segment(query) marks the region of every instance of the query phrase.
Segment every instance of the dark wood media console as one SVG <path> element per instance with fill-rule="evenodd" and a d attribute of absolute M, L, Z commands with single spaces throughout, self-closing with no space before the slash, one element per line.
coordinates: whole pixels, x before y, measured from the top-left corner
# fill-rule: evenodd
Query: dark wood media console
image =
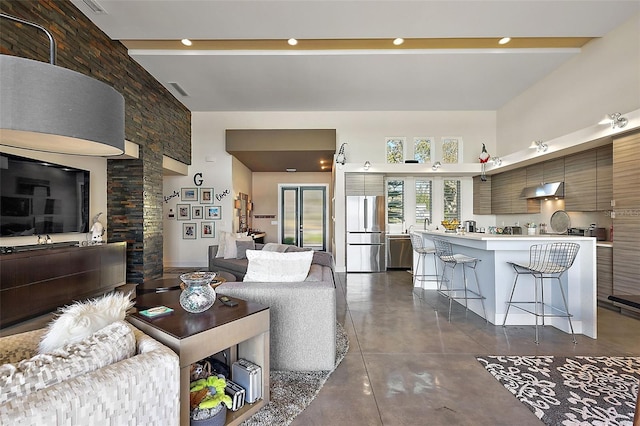
<path fill-rule="evenodd" d="M 83 247 L 55 247 L 0 255 L 0 328 L 49 312 L 75 301 L 104 294 L 125 283 L 126 279 L 126 242 L 122 242 Z"/>

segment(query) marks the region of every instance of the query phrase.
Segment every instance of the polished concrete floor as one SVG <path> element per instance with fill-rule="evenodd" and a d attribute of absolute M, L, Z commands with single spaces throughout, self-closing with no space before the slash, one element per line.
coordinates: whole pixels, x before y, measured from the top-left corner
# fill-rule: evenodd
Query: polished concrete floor
<path fill-rule="evenodd" d="M 455 303 L 450 323 L 447 317 L 448 302 L 433 291 L 413 290 L 410 274 L 405 271 L 393 271 L 384 273 L 338 274 L 338 321 L 344 325 L 350 341 L 349 353 L 332 374 L 313 402 L 292 422 L 293 426 L 326 425 L 542 425 L 540 421 L 481 366 L 474 357 L 481 355 L 535 355 L 540 354 L 563 355 L 640 355 L 640 320 L 603 308 L 598 311 L 598 339 L 594 340 L 581 335 L 577 336 L 578 344 L 574 346 L 569 335 L 549 326 L 543 329 L 539 346 L 534 344 L 534 326 L 503 327 L 485 323 L 483 319 Z"/>

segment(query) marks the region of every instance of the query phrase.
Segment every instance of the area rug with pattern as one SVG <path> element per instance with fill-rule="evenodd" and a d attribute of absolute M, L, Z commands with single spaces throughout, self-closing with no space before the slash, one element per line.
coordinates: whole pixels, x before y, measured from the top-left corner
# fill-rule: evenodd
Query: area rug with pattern
<path fill-rule="evenodd" d="M 567 426 L 576 425 L 632 425 L 636 400 L 640 381 L 640 357 L 602 357 L 580 356 L 570 357 L 548 356 L 484 356 L 476 358 L 488 371 L 541 420 L 546 424 Z"/>
<path fill-rule="evenodd" d="M 286 426 L 311 403 L 333 371 L 341 363 L 349 348 L 349 341 L 343 326 L 337 322 L 336 335 L 336 362 L 333 370 L 327 371 L 296 372 L 292 371 L 270 371 L 270 402 L 254 415 L 242 423 L 242 426 L 269 426 L 278 425 Z"/>

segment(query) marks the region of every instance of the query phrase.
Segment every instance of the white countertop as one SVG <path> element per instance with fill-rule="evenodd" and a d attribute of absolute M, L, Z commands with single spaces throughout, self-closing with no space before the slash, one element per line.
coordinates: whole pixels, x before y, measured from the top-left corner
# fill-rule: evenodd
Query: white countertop
<path fill-rule="evenodd" d="M 431 230 L 414 230 L 413 232 L 436 236 L 440 236 L 454 238 L 459 238 L 471 240 L 479 240 L 483 241 L 496 240 L 503 240 L 507 239 L 512 240 L 528 240 L 551 239 L 555 240 L 559 239 L 568 240 L 588 240 L 593 239 L 596 237 L 575 236 L 571 236 L 564 234 L 542 234 L 530 235 L 526 234 L 520 235 L 496 234 L 478 233 L 462 233 L 458 234 L 453 232 L 447 232 Z"/>

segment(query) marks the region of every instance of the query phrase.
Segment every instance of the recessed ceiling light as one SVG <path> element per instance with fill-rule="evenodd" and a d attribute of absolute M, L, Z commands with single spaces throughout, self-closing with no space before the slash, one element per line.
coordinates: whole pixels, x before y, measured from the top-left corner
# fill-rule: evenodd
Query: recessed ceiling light
<path fill-rule="evenodd" d="M 293 38 L 289 38 L 291 39 L 288 39 L 287 43 L 292 46 L 294 46 L 298 44 L 298 43 L 297 39 Z"/>
<path fill-rule="evenodd" d="M 404 39 L 402 38 L 396 38 L 393 40 L 393 44 L 397 46 L 402 45 L 404 43 Z"/>
<path fill-rule="evenodd" d="M 511 39 L 510 37 L 504 37 L 500 39 L 498 43 L 501 45 L 503 45 L 508 43 L 512 40 Z"/>
<path fill-rule="evenodd" d="M 181 43 L 186 46 L 190 46 L 192 45 L 192 41 L 188 39 L 187 40 L 186 38 L 181 40 Z"/>

